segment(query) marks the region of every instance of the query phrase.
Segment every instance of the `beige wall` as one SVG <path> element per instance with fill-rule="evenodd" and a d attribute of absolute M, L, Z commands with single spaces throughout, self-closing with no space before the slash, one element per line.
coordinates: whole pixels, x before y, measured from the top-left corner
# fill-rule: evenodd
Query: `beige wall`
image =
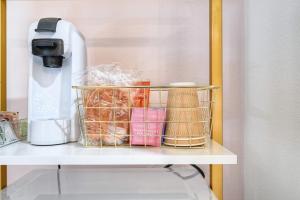
<path fill-rule="evenodd" d="M 133 68 L 142 70 L 147 78 L 150 78 L 153 83 L 164 84 L 174 81 L 195 81 L 199 83 L 208 83 L 209 56 L 208 13 L 208 0 L 98 0 L 61 0 L 57 1 L 45 0 L 16 0 L 8 2 L 8 110 L 20 111 L 24 117 L 27 112 L 27 75 L 28 67 L 27 30 L 30 23 L 42 17 L 56 16 L 61 17 L 74 23 L 87 39 L 88 55 L 88 65 L 91 66 L 105 63 L 118 62 L 125 68 Z M 224 0 L 224 112 L 224 144 L 236 153 L 241 154 L 242 130 L 242 96 L 241 92 L 242 86 L 241 82 L 242 68 L 242 3 L 238 0 Z M 241 200 L 243 192 L 241 170 L 241 165 L 236 166 L 226 166 L 224 178 L 225 188 L 225 200 Z M 12 182 L 28 171 L 32 170 L 32 166 L 9 166 L 9 182 Z"/>

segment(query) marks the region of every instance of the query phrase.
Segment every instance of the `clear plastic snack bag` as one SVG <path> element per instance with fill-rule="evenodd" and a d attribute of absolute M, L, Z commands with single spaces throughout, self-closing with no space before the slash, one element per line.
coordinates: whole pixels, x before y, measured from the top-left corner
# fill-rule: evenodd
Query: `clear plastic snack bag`
<path fill-rule="evenodd" d="M 103 65 L 89 68 L 81 77 L 81 85 L 90 86 L 100 86 L 98 87 L 88 87 L 84 90 L 82 98 L 83 98 L 83 108 L 84 115 L 85 137 L 87 145 L 97 146 L 102 145 L 118 145 L 127 144 L 129 141 L 130 114 L 131 108 L 136 101 L 137 97 L 141 92 L 131 88 L 122 88 L 122 86 L 132 86 L 141 83 L 141 77 L 139 72 L 135 71 L 128 71 L 122 70 L 118 65 Z M 121 87 L 114 87 L 119 86 Z"/>

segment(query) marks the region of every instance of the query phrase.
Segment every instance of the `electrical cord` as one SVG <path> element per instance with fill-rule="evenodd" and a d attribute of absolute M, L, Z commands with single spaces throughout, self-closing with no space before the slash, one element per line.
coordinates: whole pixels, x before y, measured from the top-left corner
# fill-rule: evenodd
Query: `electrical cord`
<path fill-rule="evenodd" d="M 198 173 L 200 173 L 203 178 L 205 178 L 205 174 L 203 170 L 201 168 L 194 164 L 189 165 L 191 166 L 195 169 L 196 169 Z M 164 168 L 169 168 L 174 165 L 172 164 L 167 164 L 169 165 L 165 165 Z"/>
<path fill-rule="evenodd" d="M 60 175 L 61 165 L 56 166 L 58 167 L 57 170 L 57 182 L 58 190 L 58 194 L 61 195 L 61 184 Z"/>

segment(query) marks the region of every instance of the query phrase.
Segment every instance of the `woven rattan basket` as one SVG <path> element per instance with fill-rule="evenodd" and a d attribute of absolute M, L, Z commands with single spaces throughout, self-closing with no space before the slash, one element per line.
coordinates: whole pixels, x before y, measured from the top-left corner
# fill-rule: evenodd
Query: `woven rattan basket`
<path fill-rule="evenodd" d="M 201 111 L 200 104 L 198 97 L 198 93 L 196 88 L 171 88 L 168 93 L 167 114 L 167 119 L 168 123 L 166 127 L 165 140 L 164 144 L 174 146 L 197 146 L 205 144 L 205 133 L 203 125 L 204 122 L 201 121 L 206 113 Z M 175 83 L 170 86 L 195 86 L 195 83 Z"/>

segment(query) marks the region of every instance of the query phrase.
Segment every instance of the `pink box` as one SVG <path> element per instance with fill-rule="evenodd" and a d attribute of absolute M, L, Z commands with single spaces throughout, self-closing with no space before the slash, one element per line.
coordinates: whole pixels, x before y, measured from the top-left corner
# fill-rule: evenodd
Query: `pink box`
<path fill-rule="evenodd" d="M 131 124 L 130 126 L 131 130 L 131 137 L 130 141 L 132 145 L 143 145 L 159 147 L 161 144 L 161 140 L 163 132 L 164 127 L 164 123 L 166 116 L 166 109 L 164 108 L 134 108 L 132 109 Z"/>

